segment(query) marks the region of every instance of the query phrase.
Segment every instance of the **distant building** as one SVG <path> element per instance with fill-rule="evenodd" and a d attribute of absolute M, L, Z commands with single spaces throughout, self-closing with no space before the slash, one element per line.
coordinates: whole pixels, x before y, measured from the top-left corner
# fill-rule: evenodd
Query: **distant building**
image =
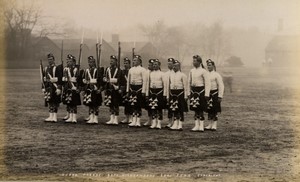
<path fill-rule="evenodd" d="M 81 65 L 84 69 L 88 67 L 87 58 L 89 56 L 94 56 L 95 60 L 96 58 L 96 40 L 92 39 L 84 39 L 82 50 L 82 56 Z M 77 61 L 78 61 L 80 49 L 80 44 L 81 40 L 79 39 L 66 39 L 62 41 L 64 42 L 63 43 L 64 61 L 67 55 L 67 54 L 71 54 L 76 57 Z M 109 65 L 109 56 L 116 53 L 114 49 L 104 40 L 102 41 L 101 52 L 101 66 L 107 67 L 105 66 Z M 56 39 L 52 41 L 59 47 L 59 50 L 61 50 L 62 40 L 60 40 Z"/>
<path fill-rule="evenodd" d="M 122 41 L 121 43 L 120 41 L 121 51 L 121 68 L 123 65 L 122 60 L 126 57 L 128 57 L 131 61 L 132 59 L 132 49 L 135 45 L 135 54 L 141 56 L 143 61 L 143 65 L 147 65 L 149 59 L 153 58 L 157 58 L 157 53 L 156 55 L 157 50 L 151 42 L 127 42 Z M 110 44 L 114 49 L 117 55 L 118 49 L 119 36 L 117 34 L 113 34 L 112 37 L 112 42 L 110 42 Z"/>
<path fill-rule="evenodd" d="M 289 66 L 293 66 L 297 64 L 299 65 L 300 51 L 300 36 L 286 35 L 277 35 L 276 37 L 275 35 L 267 45 L 265 49 L 265 58 L 267 65 L 276 66 L 285 66 L 283 67 Z"/>
<path fill-rule="evenodd" d="M 38 68 L 39 60 L 42 60 L 45 65 L 47 64 L 47 53 L 53 53 L 56 59 L 56 64 L 61 64 L 61 57 L 62 39 L 52 39 L 52 40 L 47 37 L 32 37 L 30 43 L 28 57 L 22 60 L 9 60 L 7 67 L 10 68 Z M 109 66 L 110 56 L 118 54 L 118 48 L 119 36 L 116 34 L 112 34 L 112 42 L 108 43 L 106 40 L 102 40 L 101 53 L 101 66 L 105 67 Z M 143 63 L 145 66 L 149 59 L 156 58 L 156 48 L 149 42 L 135 42 L 135 53 L 141 55 L 143 60 Z M 81 68 L 88 68 L 87 57 L 89 56 L 93 56 L 96 58 L 96 39 L 84 39 L 82 50 Z M 69 54 L 73 54 L 78 62 L 81 39 L 63 39 L 63 59 L 66 64 L 66 56 Z M 126 56 L 127 57 L 132 60 L 132 50 L 134 42 L 121 42 L 121 67 L 123 67 L 123 60 Z"/>

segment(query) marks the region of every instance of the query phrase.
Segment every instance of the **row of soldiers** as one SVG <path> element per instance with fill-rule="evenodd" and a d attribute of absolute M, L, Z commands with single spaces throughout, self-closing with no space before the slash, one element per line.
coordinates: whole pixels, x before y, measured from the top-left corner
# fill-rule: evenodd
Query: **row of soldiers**
<path fill-rule="evenodd" d="M 67 108 L 67 114 L 64 118 L 66 123 L 77 123 L 77 106 L 81 104 L 81 91 L 83 96 L 83 104 L 89 107 L 89 116 L 86 120 L 87 124 L 98 124 L 99 107 L 103 104 L 109 107 L 110 119 L 106 124 L 111 125 L 119 125 L 119 107 L 124 105 L 124 110 L 126 117 L 121 123 L 126 123 L 131 127 L 141 127 L 142 108 L 146 109 L 148 113 L 148 121 L 142 125 L 152 128 L 162 129 L 161 123 L 163 119 L 163 109 L 168 110 L 168 116 L 169 122 L 167 126 L 170 130 L 182 130 L 184 121 L 184 112 L 188 112 L 188 100 L 190 110 L 194 111 L 195 126 L 190 131 L 217 130 L 218 113 L 221 112 L 221 105 L 224 89 L 222 78 L 216 71 L 216 64 L 210 59 L 206 61 L 208 70 L 205 69 L 202 62 L 202 58 L 198 55 L 193 56 L 193 69 L 191 69 L 188 76 L 181 71 L 180 62 L 172 58 L 168 58 L 168 72 L 162 72 L 160 68 L 161 64 L 158 59 L 150 59 L 148 65 L 148 69 L 142 68 L 142 59 L 140 55 L 135 55 L 132 61 L 132 68 L 130 59 L 124 57 L 124 70 L 119 69 L 117 56 L 110 56 L 110 66 L 105 69 L 96 66 L 96 59 L 92 56 L 88 56 L 88 62 L 89 68 L 85 70 L 80 70 L 76 63 L 75 57 L 69 54 L 67 57 L 67 66 L 64 68 L 55 65 L 55 59 L 52 54 L 48 54 L 48 66 L 44 68 L 43 79 L 43 91 L 45 95 L 45 103 L 49 108 L 49 117 L 44 121 L 57 122 L 57 111 L 60 103 L 63 102 Z M 207 112 L 209 122 L 208 126 L 204 128 L 204 113 Z M 104 91 L 104 98 L 101 96 Z"/>

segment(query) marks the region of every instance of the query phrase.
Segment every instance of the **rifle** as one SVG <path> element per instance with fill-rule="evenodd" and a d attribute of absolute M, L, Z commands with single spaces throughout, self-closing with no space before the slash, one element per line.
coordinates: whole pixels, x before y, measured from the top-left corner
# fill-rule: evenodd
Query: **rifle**
<path fill-rule="evenodd" d="M 64 67 L 63 54 L 63 41 L 62 39 L 61 48 L 61 58 L 62 70 Z"/>
<path fill-rule="evenodd" d="M 40 60 L 40 76 L 42 87 L 42 89 L 45 89 L 44 76 L 45 78 L 45 72 L 42 62 L 42 60 Z"/>
<path fill-rule="evenodd" d="M 84 36 L 84 32 L 83 30 L 82 35 L 80 46 L 80 50 L 78 60 L 78 70 L 80 70 L 81 61 L 82 57 L 82 52 L 83 40 Z"/>
<path fill-rule="evenodd" d="M 98 33 L 97 36 L 96 51 L 96 62 L 97 60 L 96 64 L 96 67 L 99 69 L 101 66 L 101 51 L 103 36 L 102 38 L 103 34 L 101 32 L 101 41 L 99 45 Z"/>
<path fill-rule="evenodd" d="M 132 63 L 135 56 L 135 47 L 133 47 L 132 50 L 132 59 L 130 67 L 131 66 L 132 68 Z"/>
<path fill-rule="evenodd" d="M 120 64 L 121 54 L 121 49 L 120 42 L 118 42 L 118 63 L 117 64 L 118 68 L 120 68 Z"/>

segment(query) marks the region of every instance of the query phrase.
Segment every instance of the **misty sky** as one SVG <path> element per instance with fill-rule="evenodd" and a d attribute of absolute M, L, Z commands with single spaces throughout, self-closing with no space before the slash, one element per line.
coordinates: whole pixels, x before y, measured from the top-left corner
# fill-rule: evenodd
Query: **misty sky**
<path fill-rule="evenodd" d="M 176 25 L 197 22 L 201 22 L 205 24 L 210 24 L 215 21 L 219 20 L 227 27 L 236 27 L 247 28 L 255 26 L 262 30 L 270 33 L 276 31 L 278 19 L 281 18 L 284 20 L 284 28 L 290 32 L 300 32 L 300 22 L 296 20 L 299 19 L 300 1 L 298 0 L 209 0 L 36 0 L 41 5 L 44 15 L 56 17 L 56 21 L 62 18 L 73 19 L 77 26 L 88 27 L 94 29 L 100 29 L 105 31 L 109 31 L 113 33 L 140 24 L 153 24 L 155 21 L 162 20 L 169 25 Z"/>

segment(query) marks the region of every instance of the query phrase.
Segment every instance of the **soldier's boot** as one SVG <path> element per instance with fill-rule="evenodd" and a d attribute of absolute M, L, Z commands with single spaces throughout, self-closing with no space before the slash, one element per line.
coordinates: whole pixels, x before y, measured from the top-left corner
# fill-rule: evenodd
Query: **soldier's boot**
<path fill-rule="evenodd" d="M 211 129 L 212 131 L 216 131 L 217 129 L 217 121 L 212 121 L 212 125 Z"/>
<path fill-rule="evenodd" d="M 209 120 L 209 124 L 203 129 L 207 130 L 211 130 L 212 128 L 212 122 L 213 121 Z"/>
<path fill-rule="evenodd" d="M 133 116 L 132 118 L 132 122 L 128 125 L 131 127 L 132 127 L 136 126 L 137 116 Z"/>
<path fill-rule="evenodd" d="M 67 120 L 70 116 L 70 113 L 68 111 L 67 114 L 63 119 L 63 120 Z"/>
<path fill-rule="evenodd" d="M 150 126 L 152 121 L 153 121 L 151 117 L 149 117 L 147 122 L 142 125 L 145 126 Z"/>
<path fill-rule="evenodd" d="M 195 121 L 195 126 L 190 130 L 193 132 L 200 130 L 199 129 L 199 120 L 197 118 Z"/>
<path fill-rule="evenodd" d="M 88 116 L 88 117 L 83 120 L 85 121 L 89 121 L 90 120 L 90 116 Z"/>
<path fill-rule="evenodd" d="M 53 117 L 52 120 L 53 122 L 57 122 L 57 113 L 53 113 Z"/>
<path fill-rule="evenodd" d="M 113 124 L 114 120 L 114 114 L 111 114 L 110 116 L 110 120 L 107 122 L 105 123 L 108 125 L 109 125 Z"/>
<path fill-rule="evenodd" d="M 153 119 L 152 122 L 152 126 L 151 124 L 150 128 L 153 129 L 156 127 L 157 123 L 156 124 L 156 119 Z"/>
<path fill-rule="evenodd" d="M 93 118 L 93 122 L 94 124 L 98 124 L 98 115 L 94 115 Z"/>
<path fill-rule="evenodd" d="M 172 118 L 169 118 L 169 122 L 167 126 L 164 127 L 169 128 L 173 125 L 173 121 Z"/>
<path fill-rule="evenodd" d="M 120 123 L 124 124 L 129 123 L 129 117 L 130 116 L 126 115 L 126 118 L 120 122 Z"/>
<path fill-rule="evenodd" d="M 113 123 L 114 125 L 118 125 L 118 116 L 116 114 L 114 117 Z"/>
<path fill-rule="evenodd" d="M 137 117 L 136 121 L 136 125 L 134 126 L 138 127 L 141 127 L 140 118 L 141 117 Z"/>
<path fill-rule="evenodd" d="M 77 123 L 77 114 L 73 113 L 72 122 L 73 123 Z"/>
<path fill-rule="evenodd" d="M 201 120 L 199 122 L 199 131 L 202 132 L 204 131 L 204 122 L 205 121 Z"/>
<path fill-rule="evenodd" d="M 50 113 L 49 111 L 49 117 L 44 120 L 46 122 L 51 122 L 53 119 L 53 113 Z"/>
<path fill-rule="evenodd" d="M 129 115 L 128 119 L 129 117 L 128 122 L 128 123 L 132 123 L 133 119 L 132 115 Z"/>
<path fill-rule="evenodd" d="M 157 120 L 157 124 L 156 127 L 157 129 L 161 129 L 161 120 Z"/>
<path fill-rule="evenodd" d="M 94 120 L 94 114 L 90 114 L 89 118 L 91 118 L 85 123 L 89 124 L 93 124 Z"/>
<path fill-rule="evenodd" d="M 172 130 L 177 130 L 178 128 L 179 121 L 177 120 L 178 119 L 174 120 L 173 125 L 169 128 Z"/>
<path fill-rule="evenodd" d="M 75 114 L 71 113 L 70 114 L 70 115 L 68 119 L 64 121 L 66 122 L 64 123 L 68 123 L 73 122 L 73 115 Z"/>
<path fill-rule="evenodd" d="M 183 129 L 182 124 L 183 126 L 183 122 L 181 121 L 179 121 L 178 125 L 178 129 L 176 130 L 182 131 Z"/>

